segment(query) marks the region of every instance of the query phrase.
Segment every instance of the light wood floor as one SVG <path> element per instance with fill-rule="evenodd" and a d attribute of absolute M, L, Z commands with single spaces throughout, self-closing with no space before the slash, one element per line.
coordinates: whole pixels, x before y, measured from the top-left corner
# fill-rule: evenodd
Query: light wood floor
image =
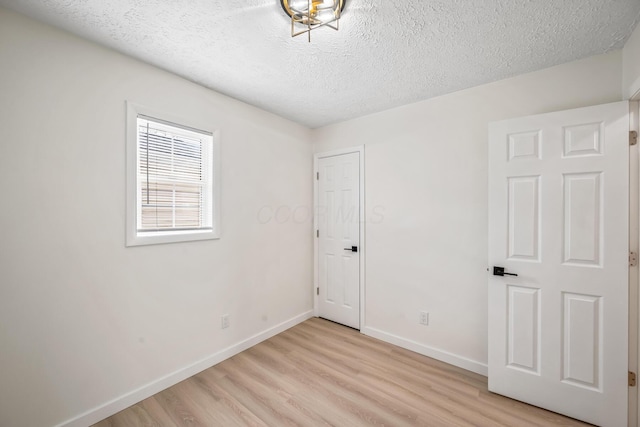
<path fill-rule="evenodd" d="M 315 317 L 98 423 L 96 427 L 173 426 L 347 426 L 375 425 L 396 426 L 582 426 L 587 424 L 487 392 L 487 378 L 362 335 L 356 331 Z"/>

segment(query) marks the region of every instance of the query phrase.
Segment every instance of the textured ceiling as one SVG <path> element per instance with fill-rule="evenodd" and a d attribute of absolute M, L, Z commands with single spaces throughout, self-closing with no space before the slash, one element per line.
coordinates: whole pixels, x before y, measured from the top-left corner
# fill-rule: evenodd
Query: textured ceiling
<path fill-rule="evenodd" d="M 303 36 L 291 39 L 288 19 L 277 0 L 0 0 L 1 5 L 64 29 L 170 71 L 210 88 L 313 128 L 410 103 L 484 83 L 620 48 L 635 26 L 640 10 L 640 0 L 409 0 L 397 2 L 381 0 L 348 0 L 338 32 L 323 28 L 313 32 L 311 45 Z"/>

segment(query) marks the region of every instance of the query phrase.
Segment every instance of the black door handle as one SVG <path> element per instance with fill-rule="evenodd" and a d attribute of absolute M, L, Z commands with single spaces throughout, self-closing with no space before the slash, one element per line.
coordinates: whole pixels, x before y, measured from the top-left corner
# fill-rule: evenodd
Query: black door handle
<path fill-rule="evenodd" d="M 358 248 L 357 246 L 353 246 L 350 248 L 344 248 L 344 250 L 348 250 L 352 252 L 358 252 Z"/>
<path fill-rule="evenodd" d="M 494 266 L 493 269 L 493 275 L 498 276 L 503 276 L 507 275 L 512 276 L 518 276 L 518 274 L 510 273 L 506 273 L 504 267 L 500 267 Z"/>

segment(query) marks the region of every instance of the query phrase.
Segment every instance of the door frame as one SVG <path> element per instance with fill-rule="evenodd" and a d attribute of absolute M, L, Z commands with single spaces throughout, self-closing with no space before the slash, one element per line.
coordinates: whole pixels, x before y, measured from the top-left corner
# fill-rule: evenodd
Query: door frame
<path fill-rule="evenodd" d="M 639 253 L 640 235 L 640 212 L 639 208 L 640 200 L 640 152 L 637 145 L 630 146 L 629 163 L 630 186 L 629 191 L 629 251 Z M 640 365 L 640 355 L 638 349 L 638 345 L 640 341 L 640 320 L 639 316 L 640 298 L 639 288 L 640 284 L 639 270 L 636 266 L 629 268 L 629 354 L 628 367 L 629 371 L 638 373 L 638 369 Z M 637 426 L 640 419 L 640 406 L 638 386 L 629 388 L 628 395 L 628 405 L 629 409 L 628 424 L 631 427 Z M 639 109 L 640 91 L 631 98 L 629 105 L 630 131 L 640 131 L 640 113 Z"/>
<path fill-rule="evenodd" d="M 319 240 L 317 236 L 317 231 L 319 226 L 318 222 L 319 194 L 318 189 L 319 183 L 317 178 L 318 171 L 318 163 L 319 159 L 354 153 L 359 153 L 359 263 L 359 328 L 360 332 L 365 326 L 365 261 L 366 256 L 365 231 L 366 216 L 365 209 L 365 145 L 333 150 L 325 152 L 315 153 L 313 160 L 313 174 L 314 190 L 313 213 L 314 219 L 313 223 L 314 257 L 313 267 L 314 271 L 313 286 L 313 308 L 315 317 L 319 317 L 318 298 L 318 294 L 316 290 L 319 286 L 319 270 L 318 266 L 319 246 Z"/>

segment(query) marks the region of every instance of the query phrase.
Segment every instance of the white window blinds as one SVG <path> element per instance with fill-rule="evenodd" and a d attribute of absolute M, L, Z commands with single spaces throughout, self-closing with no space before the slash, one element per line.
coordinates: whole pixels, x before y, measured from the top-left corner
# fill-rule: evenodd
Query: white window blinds
<path fill-rule="evenodd" d="M 138 233 L 163 232 L 183 232 L 191 230 L 212 230 L 212 134 L 173 124 L 149 117 L 138 115 L 137 124 L 138 180 L 138 210 L 137 227 Z"/>

